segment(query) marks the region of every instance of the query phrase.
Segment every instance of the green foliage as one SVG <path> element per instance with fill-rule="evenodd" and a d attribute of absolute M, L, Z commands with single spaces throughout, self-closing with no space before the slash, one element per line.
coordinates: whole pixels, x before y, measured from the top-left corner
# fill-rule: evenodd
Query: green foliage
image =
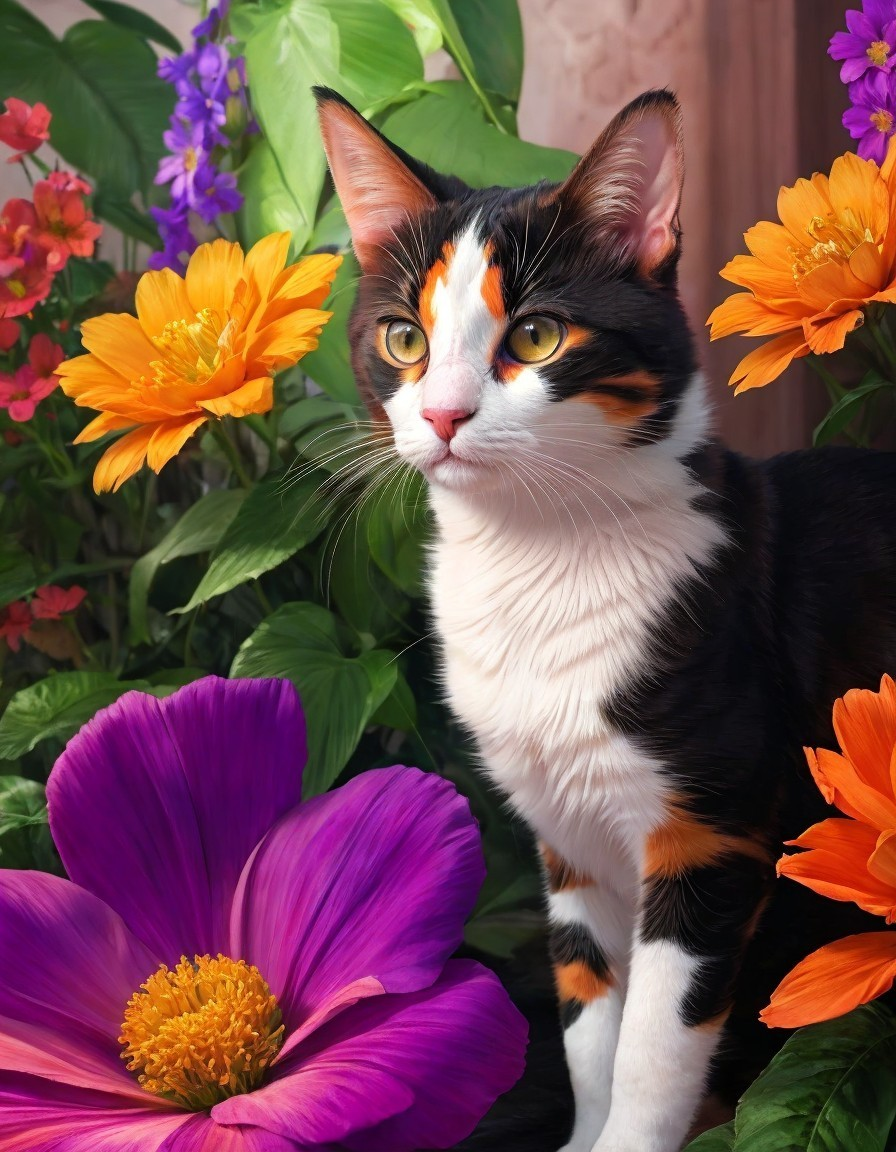
<path fill-rule="evenodd" d="M 896 1061 L 896 1015 L 879 1004 L 870 1004 L 834 1021 L 801 1029 L 792 1036 L 759 1079 L 744 1094 L 732 1125 L 705 1135 L 690 1145 L 687 1152 L 831 1152 L 885 1152 L 896 1113 L 896 1080 L 892 1074 Z"/>
<path fill-rule="evenodd" d="M 156 43 L 176 54 L 182 52 L 182 46 L 176 37 L 165 27 L 146 13 L 129 5 L 113 0 L 84 0 L 84 2 L 111 23 L 117 24 L 132 31 L 145 40 Z"/>
<path fill-rule="evenodd" d="M 43 870 L 56 871 L 56 860 L 49 833 L 45 787 L 36 781 L 14 776 L 0 776 L 0 866 L 8 868 L 27 868 L 37 866 Z"/>
<path fill-rule="evenodd" d="M 869 401 L 885 392 L 892 393 L 896 385 L 893 381 L 885 378 L 877 371 L 873 369 L 866 373 L 859 385 L 848 391 L 841 390 L 825 417 L 813 431 L 813 445 L 817 447 L 826 444 L 845 433 L 867 410 Z"/>

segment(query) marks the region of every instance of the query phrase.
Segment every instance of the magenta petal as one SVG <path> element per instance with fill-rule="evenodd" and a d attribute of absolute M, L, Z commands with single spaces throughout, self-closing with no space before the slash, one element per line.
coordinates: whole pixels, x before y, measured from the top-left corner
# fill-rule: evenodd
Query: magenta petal
<path fill-rule="evenodd" d="M 149 1107 L 166 1109 L 170 1106 L 147 1095 L 125 1068 L 118 1039 L 126 1005 L 132 994 L 158 966 L 158 960 L 128 930 L 118 915 L 93 895 L 60 878 L 37 872 L 0 871 L 0 1067 L 96 1090 L 121 1094 Z"/>
<path fill-rule="evenodd" d="M 133 691 L 97 715 L 70 742 L 51 773 L 47 792 L 52 833 L 70 877 L 115 908 L 135 934 L 170 964 L 187 955 L 225 950 L 231 901 L 241 871 L 259 840 L 283 814 L 301 801 L 301 772 L 306 756 L 304 716 L 294 687 L 286 680 L 226 680 L 209 677 L 184 687 L 165 700 Z"/>
<path fill-rule="evenodd" d="M 186 1121 L 189 1114 L 173 1111 L 156 1111 L 140 1109 L 113 1096 L 107 1096 L 15 1073 L 0 1072 L 0 1152 L 158 1152 L 166 1138 Z"/>
<path fill-rule="evenodd" d="M 288 1138 L 256 1128 L 226 1128 L 217 1124 L 206 1114 L 194 1114 L 158 1148 L 158 1152 L 294 1152 L 302 1147 Z"/>
<path fill-rule="evenodd" d="M 366 773 L 291 812 L 262 842 L 246 869 L 235 899 L 231 952 L 256 964 L 279 999 L 289 1033 L 298 1027 L 346 985 L 373 976 L 389 992 L 417 990 L 432 983 L 462 939 L 464 921 L 471 912 L 485 874 L 479 831 L 465 799 L 441 777 L 410 768 L 395 767 Z"/>
<path fill-rule="evenodd" d="M 493 973 L 470 961 L 451 961 L 433 987 L 419 992 L 364 1000 L 332 1020 L 295 1051 L 282 1069 L 283 1077 L 252 1094 L 233 1098 L 213 1109 L 220 1122 L 254 1123 L 276 1132 L 290 1133 L 298 1140 L 342 1143 L 358 1152 L 413 1152 L 421 1148 L 448 1148 L 467 1136 L 499 1096 L 511 1088 L 523 1073 L 528 1027 Z M 380 1103 L 383 1084 L 400 1086 L 404 1091 L 395 1095 L 392 1115 L 378 1124 L 370 1124 L 371 1104 Z M 407 1097 L 410 1103 L 397 1107 Z"/>

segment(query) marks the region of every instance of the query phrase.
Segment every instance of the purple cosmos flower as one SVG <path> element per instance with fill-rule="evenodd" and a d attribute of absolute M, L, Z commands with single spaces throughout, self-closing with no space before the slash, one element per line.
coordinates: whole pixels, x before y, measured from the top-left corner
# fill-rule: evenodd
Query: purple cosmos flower
<path fill-rule="evenodd" d="M 444 779 L 396 766 L 362 775 L 331 794 L 300 802 L 306 726 L 294 689 L 287 681 L 229 681 L 207 677 L 162 700 L 132 692 L 101 713 L 72 740 L 51 773 L 48 792 L 51 827 L 70 881 L 37 872 L 0 871 L 0 1149 L 32 1152 L 304 1152 L 310 1148 L 397 1152 L 449 1147 L 465 1137 L 490 1105 L 521 1075 L 526 1027 L 494 975 L 473 962 L 449 960 L 484 875 L 480 841 L 467 804 Z"/>
<path fill-rule="evenodd" d="M 860 157 L 873 160 L 881 166 L 885 157 L 889 140 L 896 126 L 896 99 L 894 95 L 892 77 L 881 71 L 877 71 L 848 86 L 852 107 L 843 114 L 842 122 L 853 138 L 859 140 L 857 151 Z"/>
<path fill-rule="evenodd" d="M 896 49 L 896 4 L 891 0 L 863 0 L 863 11 L 852 10 L 846 11 L 846 21 L 849 32 L 837 32 L 830 41 L 829 54 L 834 60 L 843 60 L 840 76 L 843 83 L 849 83 L 864 75 L 868 69 L 875 68 L 889 72 L 894 66 L 893 54 Z"/>

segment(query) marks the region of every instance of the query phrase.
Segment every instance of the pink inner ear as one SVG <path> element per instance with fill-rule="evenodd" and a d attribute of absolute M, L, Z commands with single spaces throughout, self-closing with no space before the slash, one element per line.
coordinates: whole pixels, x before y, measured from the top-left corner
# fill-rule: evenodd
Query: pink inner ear
<path fill-rule="evenodd" d="M 436 199 L 363 119 L 351 109 L 333 100 L 322 105 L 320 112 L 323 139 L 335 185 L 351 231 L 354 249 L 364 270 L 375 266 L 381 255 L 382 247 L 394 241 L 395 232 L 406 219 L 436 206 Z"/>
<path fill-rule="evenodd" d="M 682 174 L 682 163 L 678 141 L 664 118 L 652 117 L 643 120 L 636 128 L 644 167 L 640 171 L 641 186 L 639 217 L 633 222 L 630 234 L 638 254 L 638 263 L 646 272 L 656 268 L 675 247 L 676 241 L 673 227 L 680 201 Z"/>

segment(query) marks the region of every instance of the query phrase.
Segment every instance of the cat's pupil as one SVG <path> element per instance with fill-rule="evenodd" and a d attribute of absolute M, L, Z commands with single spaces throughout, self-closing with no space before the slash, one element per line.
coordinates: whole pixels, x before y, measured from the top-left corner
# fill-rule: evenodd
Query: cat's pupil
<path fill-rule="evenodd" d="M 536 347 L 540 344 L 541 338 L 537 326 L 533 323 L 526 324 L 524 329 L 532 344 Z"/>

